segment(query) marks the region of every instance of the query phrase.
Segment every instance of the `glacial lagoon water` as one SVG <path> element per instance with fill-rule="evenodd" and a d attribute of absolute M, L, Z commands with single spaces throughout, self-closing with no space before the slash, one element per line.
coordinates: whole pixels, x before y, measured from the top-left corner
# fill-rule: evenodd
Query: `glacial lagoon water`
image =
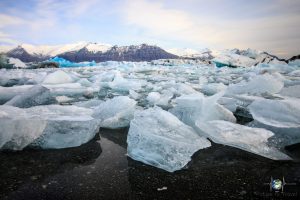
<path fill-rule="evenodd" d="M 101 129 L 99 134 L 92 141 L 79 147 L 56 150 L 35 150 L 27 149 L 17 152 L 0 152 L 0 159 L 0 199 L 12 200 L 25 199 L 151 199 L 214 199 L 218 198 L 227 199 L 261 199 L 271 194 L 269 184 L 271 176 L 280 179 L 284 176 L 286 182 L 298 183 L 298 186 L 288 186 L 284 188 L 286 194 L 292 195 L 291 199 L 299 198 L 300 164 L 298 160 L 300 156 L 300 148 L 296 146 L 289 149 L 289 155 L 293 157 L 295 161 L 275 161 L 228 146 L 214 144 L 209 148 L 201 150 L 194 155 L 192 161 L 188 164 L 188 168 L 172 173 L 167 172 L 133 160 L 126 156 L 126 141 L 128 129 L 113 130 Z"/>

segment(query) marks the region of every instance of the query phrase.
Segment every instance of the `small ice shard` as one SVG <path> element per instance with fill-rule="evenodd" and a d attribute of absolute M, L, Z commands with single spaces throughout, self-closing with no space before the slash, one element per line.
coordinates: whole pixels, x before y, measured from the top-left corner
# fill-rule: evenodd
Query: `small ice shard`
<path fill-rule="evenodd" d="M 232 112 L 235 112 L 237 107 L 238 107 L 238 100 L 233 98 L 225 97 L 221 97 L 218 101 L 218 103 L 226 108 Z"/>
<path fill-rule="evenodd" d="M 294 59 L 296 60 L 289 61 L 288 65 L 289 64 L 291 66 L 300 67 L 300 59 Z"/>
<path fill-rule="evenodd" d="M 282 128 L 300 128 L 300 103 L 299 99 L 294 99 L 290 98 L 290 99 L 283 100 L 279 100 L 259 99 L 255 100 L 249 107 L 250 112 L 255 120 L 263 124 L 264 124 L 275 127 Z"/>
<path fill-rule="evenodd" d="M 228 121 L 235 122 L 236 120 L 232 112 L 231 112 L 223 106 L 217 103 L 218 99 L 224 94 L 222 92 L 217 94 L 210 97 L 204 97 L 201 93 L 190 95 L 185 95 L 180 97 L 175 100 L 176 106 L 170 110 L 171 113 L 178 117 L 181 121 L 190 126 L 195 127 L 195 122 L 199 120 L 204 123 L 208 121 L 215 120 L 223 120 Z"/>
<path fill-rule="evenodd" d="M 5 103 L 17 95 L 27 92 L 27 90 L 34 86 L 30 85 L 23 85 L 21 86 L 5 87 L 0 86 L 0 104 L 4 104 Z"/>
<path fill-rule="evenodd" d="M 77 102 L 73 104 L 77 106 L 79 107 L 90 108 L 95 108 L 97 107 L 104 102 L 103 100 L 95 99 L 90 99 L 92 100 Z"/>
<path fill-rule="evenodd" d="M 157 188 L 157 191 L 160 191 L 167 190 L 167 188 L 168 187 L 164 186 L 161 188 Z"/>
<path fill-rule="evenodd" d="M 140 94 L 136 92 L 133 90 L 129 90 L 129 95 L 131 98 L 136 100 L 140 98 Z"/>
<path fill-rule="evenodd" d="M 92 83 L 88 80 L 85 78 L 83 78 L 77 81 L 77 82 L 81 84 L 82 86 L 87 87 L 91 87 L 92 85 Z"/>
<path fill-rule="evenodd" d="M 247 151 L 269 158 L 275 160 L 290 160 L 291 158 L 273 147 L 268 146 L 268 139 L 275 135 L 270 131 L 265 129 L 259 128 L 253 128 L 225 121 L 218 120 L 208 122 L 208 124 L 204 129 L 201 127 L 206 133 L 210 139 L 217 143 L 223 144 L 231 146 Z M 196 122 L 197 127 L 203 125 Z"/>
<path fill-rule="evenodd" d="M 61 104 L 73 102 L 71 101 L 74 101 L 74 99 L 66 96 L 59 96 L 55 97 L 57 102 Z"/>
<path fill-rule="evenodd" d="M 288 75 L 293 77 L 300 77 L 300 70 L 295 70 L 291 72 Z M 300 60 L 299 60 L 300 61 Z M 299 63 L 300 63 L 300 62 Z"/>
<path fill-rule="evenodd" d="M 61 70 L 58 70 L 46 76 L 43 82 L 43 84 L 59 84 L 70 83 L 74 82 L 74 81 L 70 75 L 69 75 L 65 72 Z"/>
<path fill-rule="evenodd" d="M 160 93 L 158 92 L 150 92 L 147 97 L 148 98 L 146 98 L 150 105 L 155 105 L 155 103 L 159 101 L 160 97 Z"/>
<path fill-rule="evenodd" d="M 258 75 L 251 79 L 250 81 L 246 82 L 239 82 L 241 83 L 231 85 L 227 88 L 226 95 L 243 94 L 254 94 L 252 95 L 258 94 L 269 93 L 271 94 L 280 92 L 284 85 L 283 81 L 269 74 L 265 74 L 261 75 Z"/>
<path fill-rule="evenodd" d="M 196 93 L 198 92 L 189 85 L 182 83 L 176 83 L 178 84 L 174 85 L 174 89 L 175 89 L 174 93 L 178 95 L 187 95 L 195 93 Z"/>
<path fill-rule="evenodd" d="M 300 85 L 293 85 L 295 86 L 286 87 L 281 90 L 280 94 L 284 96 L 294 97 L 296 98 L 300 98 Z"/>
<path fill-rule="evenodd" d="M 158 107 L 154 107 L 143 111 L 136 111 L 133 119 L 130 124 L 127 140 L 128 147 L 127 148 L 128 156 L 135 160 L 172 172 L 182 169 L 191 159 L 191 156 L 198 150 L 211 146 L 210 142 L 205 138 L 201 137 L 190 127 L 184 124 L 169 112 L 165 111 Z"/>
<path fill-rule="evenodd" d="M 11 57 L 9 58 L 8 59 L 8 63 L 13 65 L 15 69 L 16 68 L 27 68 L 27 65 L 23 62 L 17 58 L 13 58 Z"/>
<path fill-rule="evenodd" d="M 100 120 L 101 122 L 101 127 L 105 128 L 109 128 L 113 129 L 117 128 L 128 127 L 130 122 L 133 117 L 135 111 L 136 105 L 136 101 L 126 96 L 118 96 L 108 100 L 106 102 L 102 103 L 97 107 L 94 108 L 94 112 L 93 117 Z"/>
<path fill-rule="evenodd" d="M 78 146 L 91 140 L 99 130 L 99 121 L 91 117 L 92 113 L 92 110 L 73 106 L 68 106 L 50 105 L 48 106 L 37 106 L 25 109 L 9 106 L 0 106 L 0 148 L 16 150 L 21 150 L 28 145 L 45 149 L 58 148 L 65 148 Z"/>
<path fill-rule="evenodd" d="M 225 90 L 228 87 L 226 86 L 222 83 L 209 83 L 204 85 L 201 88 L 201 90 L 204 94 L 209 95 L 213 95 L 220 92 Z"/>
<path fill-rule="evenodd" d="M 146 98 L 150 105 L 156 105 L 166 107 L 169 105 L 169 100 L 173 97 L 173 93 L 171 91 L 167 90 L 163 90 L 161 93 L 163 94 L 161 94 L 157 92 L 150 92 L 147 97 L 148 98 Z"/>
<path fill-rule="evenodd" d="M 44 105 L 54 104 L 57 103 L 57 102 L 55 98 L 51 96 L 50 91 L 50 90 L 42 86 L 38 85 L 36 85 L 29 89 L 24 93 L 17 95 L 9 101 L 5 103 L 5 105 L 9 105 L 21 108 L 28 108 L 33 106 Z"/>
<path fill-rule="evenodd" d="M 137 90 L 141 89 L 142 86 L 146 84 L 147 83 L 143 80 L 139 80 L 127 79 L 123 78 L 121 74 L 117 73 L 115 76 L 113 81 L 111 82 L 109 82 L 108 86 L 114 91 L 128 92 L 130 90 Z"/>
<path fill-rule="evenodd" d="M 78 83 L 66 83 L 64 84 L 52 84 L 54 85 L 48 84 L 44 84 L 43 86 L 49 89 L 50 89 L 51 94 L 52 94 L 55 96 L 66 96 L 73 97 L 90 95 L 94 93 L 98 92 L 98 88 L 95 87 L 95 88 L 88 87 L 88 88 L 82 86 Z"/>

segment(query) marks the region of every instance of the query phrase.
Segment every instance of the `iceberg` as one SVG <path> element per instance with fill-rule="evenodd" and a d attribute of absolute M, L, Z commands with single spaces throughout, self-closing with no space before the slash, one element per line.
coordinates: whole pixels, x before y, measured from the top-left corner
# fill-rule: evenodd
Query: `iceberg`
<path fill-rule="evenodd" d="M 84 62 L 78 63 L 72 62 L 66 59 L 59 57 L 54 57 L 46 61 L 49 62 L 53 62 L 58 63 L 60 67 L 64 68 L 73 67 L 90 66 L 95 66 L 96 64 L 96 62 L 95 61 L 89 62 Z"/>
<path fill-rule="evenodd" d="M 138 100 L 139 99 L 141 95 L 133 90 L 129 90 L 129 96 L 133 99 Z"/>
<path fill-rule="evenodd" d="M 96 107 L 94 109 L 93 117 L 100 120 L 101 122 L 101 127 L 106 128 L 114 129 L 119 128 L 128 127 L 133 116 L 135 111 L 136 105 L 136 101 L 126 96 L 118 96 L 108 100 Z"/>
<path fill-rule="evenodd" d="M 115 76 L 113 81 L 111 82 L 109 82 L 108 87 L 112 89 L 114 91 L 125 92 L 129 92 L 129 90 L 140 90 L 142 86 L 146 85 L 146 82 L 142 80 L 138 80 L 128 79 L 123 78 L 121 74 L 117 73 Z"/>
<path fill-rule="evenodd" d="M 300 85 L 292 85 L 294 86 L 285 87 L 281 90 L 280 95 L 287 96 L 291 97 L 300 98 Z"/>
<path fill-rule="evenodd" d="M 97 99 L 93 99 L 86 101 L 76 102 L 73 104 L 79 107 L 90 108 L 95 108 L 97 107 L 105 101 L 102 100 Z"/>
<path fill-rule="evenodd" d="M 225 52 L 217 56 L 213 59 L 212 60 L 216 65 L 218 67 L 222 67 L 226 66 L 233 67 L 250 67 L 256 64 L 258 62 L 254 59 L 250 58 L 246 56 L 240 55 L 233 53 L 231 53 Z"/>
<path fill-rule="evenodd" d="M 83 87 L 81 84 L 77 83 L 66 83 L 64 84 L 53 84 L 55 85 L 49 84 L 43 84 L 44 87 L 48 88 L 53 96 L 59 96 L 78 97 L 76 96 L 82 97 L 80 96 L 89 97 L 93 97 L 94 95 L 94 93 L 98 92 L 99 88 L 95 87 Z"/>
<path fill-rule="evenodd" d="M 43 82 L 43 84 L 57 84 L 72 83 L 74 82 L 73 78 L 67 73 L 61 70 L 58 70 L 46 76 Z"/>
<path fill-rule="evenodd" d="M 155 105 L 163 107 L 168 107 L 170 99 L 172 98 L 174 94 L 170 91 L 166 90 L 164 90 L 160 93 L 163 93 L 161 94 L 157 92 L 150 92 L 147 97 L 148 98 L 146 98 L 150 105 Z"/>
<path fill-rule="evenodd" d="M 184 124 L 169 112 L 165 111 L 158 107 L 154 107 L 143 111 L 137 111 L 134 115 L 134 119 L 131 121 L 127 139 L 128 148 L 127 148 L 128 156 L 135 160 L 163 169 L 169 172 L 173 172 L 181 169 L 191 160 L 191 156 L 198 150 L 211 146 L 210 142 L 205 138 L 201 137 L 190 127 Z"/>
<path fill-rule="evenodd" d="M 17 95 L 9 101 L 5 103 L 5 105 L 16 106 L 14 107 L 24 108 L 28 108 L 34 106 L 43 105 L 56 104 L 57 102 L 55 98 L 50 94 L 50 90 L 42 86 L 38 85 L 37 85 L 30 88 L 24 93 Z"/>
<path fill-rule="evenodd" d="M 208 121 L 208 126 L 204 129 L 209 138 L 213 140 L 214 142 L 235 147 L 246 151 L 250 152 L 275 160 L 290 160 L 291 158 L 273 147 L 267 145 L 269 139 L 275 134 L 265 129 L 259 128 L 253 128 L 237 124 L 232 123 L 227 121 L 218 120 Z M 203 130 L 202 124 L 199 125 L 197 121 L 195 126 L 201 126 L 202 130 Z"/>
<path fill-rule="evenodd" d="M 262 75 L 257 75 L 247 82 L 242 82 L 235 84 L 229 86 L 226 91 L 226 96 L 228 96 L 238 94 L 245 94 L 260 95 L 264 93 L 268 93 L 272 94 L 280 92 L 284 85 L 283 81 L 269 74 L 264 74 Z"/>
<path fill-rule="evenodd" d="M 38 115 L 34 120 L 24 109 L 11 106 L 0 106 L 0 149 L 22 150 L 25 147 L 31 143 L 36 139 L 41 136 L 47 124 L 45 120 L 40 119 Z"/>
<path fill-rule="evenodd" d="M 270 143 L 277 147 L 286 147 L 284 146 L 295 144 L 300 142 L 300 103 L 299 99 L 288 98 L 283 100 L 273 100 L 263 99 L 255 100 L 249 107 L 250 112 L 255 120 L 248 125 L 250 126 L 264 128 L 270 130 L 276 134 L 271 138 Z"/>
<path fill-rule="evenodd" d="M 201 91 L 205 94 L 208 95 L 213 95 L 215 94 L 223 91 L 226 90 L 227 86 L 222 83 L 208 83 L 210 84 L 206 84 L 201 87 Z"/>
<path fill-rule="evenodd" d="M 46 149 L 75 147 L 87 142 L 93 138 L 99 129 L 99 121 L 91 117 L 93 111 L 89 109 L 72 106 L 49 105 L 47 106 L 37 106 L 25 109 L 9 106 L 0 106 L 0 148 L 4 149 L 21 150 L 27 146 L 36 147 Z"/>
<path fill-rule="evenodd" d="M 279 100 L 259 99 L 255 100 L 251 105 L 250 103 L 249 109 L 254 119 L 260 123 L 275 127 L 282 128 L 300 128 L 300 103 L 299 99 L 295 99 L 289 98 L 291 99 Z"/>
<path fill-rule="evenodd" d="M 196 94 L 188 95 L 184 95 L 175 99 L 176 106 L 169 111 L 173 114 L 179 119 L 186 124 L 195 128 L 196 128 L 195 123 L 196 121 L 200 121 L 204 123 L 208 121 L 215 120 L 223 120 L 232 122 L 236 122 L 236 120 L 232 112 L 231 112 L 223 106 L 217 103 L 221 96 L 222 98 L 223 92 L 217 94 L 210 97 L 204 97 L 204 95 L 200 93 Z"/>
<path fill-rule="evenodd" d="M 23 85 L 21 86 L 5 87 L 0 86 L 0 104 L 3 104 L 10 100 L 17 95 L 25 93 L 31 88 L 34 86 L 30 85 Z"/>

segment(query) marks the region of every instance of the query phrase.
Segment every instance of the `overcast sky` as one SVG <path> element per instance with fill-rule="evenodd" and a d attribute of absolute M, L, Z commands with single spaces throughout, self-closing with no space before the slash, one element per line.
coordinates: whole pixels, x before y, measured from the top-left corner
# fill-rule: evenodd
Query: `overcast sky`
<path fill-rule="evenodd" d="M 300 0 L 171 0 L 0 0 L 0 44 L 5 45 L 25 43 L 36 44 L 61 44 L 82 41 L 87 41 L 123 45 L 146 43 L 155 44 L 164 48 L 188 48 L 201 49 L 206 47 L 213 49 L 238 48 L 252 48 L 267 51 L 282 57 L 288 57 L 293 55 L 300 54 Z"/>

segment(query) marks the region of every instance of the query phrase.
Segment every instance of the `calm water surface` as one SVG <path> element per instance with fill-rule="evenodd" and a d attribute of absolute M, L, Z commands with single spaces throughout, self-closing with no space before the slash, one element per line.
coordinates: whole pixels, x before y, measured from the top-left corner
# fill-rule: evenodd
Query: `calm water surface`
<path fill-rule="evenodd" d="M 191 163 L 189 163 L 188 168 L 174 173 L 169 173 L 130 159 L 126 155 L 126 145 L 127 129 L 115 131 L 109 130 L 100 130 L 100 135 L 90 142 L 80 147 L 60 150 L 26 150 L 19 152 L 0 152 L 0 199 L 9 199 L 13 200 L 24 199 L 53 199 L 57 200 L 64 199 L 230 199 L 300 199 L 300 164 L 299 160 L 300 154 L 299 145 L 290 148 L 289 153 L 297 160 L 288 162 L 274 161 L 246 152 L 233 148 L 216 144 L 195 154 Z M 283 193 L 270 191 L 269 183 L 271 177 L 280 179 L 284 176 L 286 183 L 296 183 L 296 186 L 285 185 Z"/>

